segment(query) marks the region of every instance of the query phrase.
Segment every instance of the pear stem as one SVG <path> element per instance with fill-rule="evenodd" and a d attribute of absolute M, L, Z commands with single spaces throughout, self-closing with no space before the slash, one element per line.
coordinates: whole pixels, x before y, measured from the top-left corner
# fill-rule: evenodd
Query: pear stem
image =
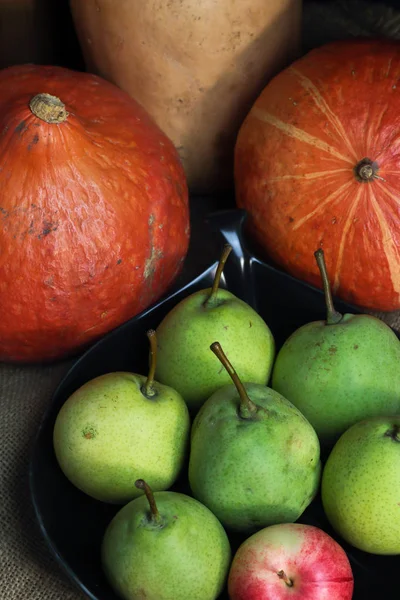
<path fill-rule="evenodd" d="M 142 389 L 143 394 L 148 398 L 152 397 L 157 393 L 154 389 L 154 380 L 156 368 L 157 350 L 156 332 L 152 329 L 147 331 L 147 336 L 150 343 L 150 365 L 148 374 L 147 379 Z"/>
<path fill-rule="evenodd" d="M 386 431 L 385 436 L 390 437 L 396 442 L 400 442 L 400 427 L 398 424 L 394 424 L 390 430 Z"/>
<path fill-rule="evenodd" d="M 283 580 L 285 584 L 289 587 L 293 587 L 293 580 L 289 578 L 283 570 L 281 570 L 277 572 L 278 577 Z"/>
<path fill-rule="evenodd" d="M 331 290 L 328 277 L 324 255 L 324 252 L 320 247 L 314 254 L 320 273 L 322 280 L 327 312 L 326 324 L 331 325 L 336 324 L 340 322 L 342 318 L 342 314 L 335 310 L 333 302 Z"/>
<path fill-rule="evenodd" d="M 150 507 L 151 515 L 151 520 L 155 523 L 160 523 L 161 517 L 156 504 L 155 500 L 154 495 L 149 485 L 142 479 L 135 480 L 135 486 L 139 489 L 144 490 L 147 499 Z"/>
<path fill-rule="evenodd" d="M 229 255 L 232 250 L 232 246 L 229 244 L 225 244 L 224 249 L 223 249 L 215 275 L 211 291 L 208 297 L 204 303 L 204 307 L 212 306 L 215 303 L 220 283 L 221 276 L 226 262 Z"/>
<path fill-rule="evenodd" d="M 240 416 L 245 419 L 250 418 L 258 411 L 256 404 L 249 398 L 244 386 L 232 365 L 223 351 L 219 342 L 215 342 L 211 344 L 210 348 L 220 361 L 230 376 L 238 392 L 240 399 Z"/>

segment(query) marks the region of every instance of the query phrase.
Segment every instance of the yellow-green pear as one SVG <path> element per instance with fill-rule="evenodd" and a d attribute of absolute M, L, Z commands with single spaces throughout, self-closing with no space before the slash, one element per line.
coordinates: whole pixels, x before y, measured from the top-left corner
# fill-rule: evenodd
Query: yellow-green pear
<path fill-rule="evenodd" d="M 150 330 L 148 334 L 151 346 L 151 363 L 148 377 L 128 372 L 115 372 L 102 375 L 87 382 L 72 394 L 61 407 L 54 424 L 53 443 L 57 460 L 66 477 L 78 488 L 95 499 L 111 503 L 124 504 L 141 494 L 134 481 L 142 474 L 154 490 L 165 490 L 171 487 L 179 475 L 184 463 L 190 431 L 190 420 L 187 406 L 178 392 L 155 381 L 156 347 L 155 331 Z"/>
<path fill-rule="evenodd" d="M 363 420 L 350 427 L 339 439 L 331 451 L 323 471 L 321 489 L 323 505 L 326 515 L 332 526 L 340 536 L 353 546 L 369 553 L 387 555 L 400 554 L 400 415 L 377 417 Z"/>
<path fill-rule="evenodd" d="M 313 499 L 318 489 L 320 476 L 320 448 L 316 433 L 304 416 L 285 398 L 270 388 L 259 384 L 241 382 L 234 368 L 224 353 L 219 343 L 213 343 L 211 347 L 235 383 L 225 386 L 213 394 L 202 407 L 193 422 L 189 464 L 189 482 L 193 495 L 213 512 L 227 529 L 248 532 L 273 524 L 296 521 Z"/>
<path fill-rule="evenodd" d="M 242 380 L 266 385 L 269 379 L 275 354 L 275 342 L 269 327 L 255 310 L 227 290 L 218 287 L 225 262 L 232 248 L 227 243 L 222 254 L 212 288 L 201 290 L 190 295 L 177 304 L 165 317 L 157 328 L 158 358 L 156 376 L 159 381 L 174 388 L 183 396 L 191 412 L 195 413 L 210 395 L 230 381 L 229 375 L 209 350 L 210 345 L 216 338 L 221 342 L 228 357 L 236 366 L 237 371 Z"/>
<path fill-rule="evenodd" d="M 103 569 L 110 584 L 117 594 L 124 600 L 215 600 L 220 596 L 227 578 L 231 557 L 231 549 L 227 535 L 217 518 L 203 505 L 193 498 L 184 494 L 171 491 L 157 492 L 153 493 L 147 482 L 140 480 L 135 483 L 140 490 L 144 490 L 146 495 L 132 501 L 120 509 L 107 528 L 103 539 L 101 551 Z"/>
<path fill-rule="evenodd" d="M 327 308 L 327 320 L 310 322 L 297 329 L 284 343 L 277 355 L 272 374 L 272 387 L 287 398 L 306 416 L 317 432 L 323 449 L 329 451 L 342 433 L 359 420 L 380 415 L 400 413 L 400 341 L 388 325 L 379 319 L 368 314 L 339 314 L 334 307 L 322 249 L 315 253 L 324 285 Z"/>

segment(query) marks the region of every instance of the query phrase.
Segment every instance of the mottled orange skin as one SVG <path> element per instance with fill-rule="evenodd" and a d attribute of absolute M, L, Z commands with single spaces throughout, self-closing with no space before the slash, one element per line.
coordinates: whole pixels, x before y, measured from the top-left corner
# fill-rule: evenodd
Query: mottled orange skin
<path fill-rule="evenodd" d="M 152 121 L 143 108 L 118 88 L 96 76 L 55 67 L 24 65 L 0 71 L 0 302 L 2 313 L 0 324 L 0 360 L 25 361 L 40 361 L 58 358 L 76 351 L 147 307 L 162 295 L 179 271 L 188 248 L 189 230 L 188 193 L 183 169 L 173 145 Z M 60 97 L 70 115 L 61 124 L 49 124 L 33 115 L 28 104 L 34 95 L 45 92 Z"/>
<path fill-rule="evenodd" d="M 248 211 L 251 230 L 269 257 L 289 273 L 314 285 L 322 286 L 313 253 L 320 246 L 324 249 L 328 270 L 335 294 L 346 300 L 367 308 L 388 311 L 400 308 L 400 48 L 399 42 L 364 40 L 332 43 L 313 51 L 290 66 L 269 83 L 255 103 L 240 130 L 235 150 L 235 180 L 238 205 Z M 355 177 L 354 168 L 365 156 L 378 164 L 377 178 L 361 184 Z"/>

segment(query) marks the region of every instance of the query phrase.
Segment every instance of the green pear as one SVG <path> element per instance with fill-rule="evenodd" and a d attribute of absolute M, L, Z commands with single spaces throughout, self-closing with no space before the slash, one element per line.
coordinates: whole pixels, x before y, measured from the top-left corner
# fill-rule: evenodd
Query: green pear
<path fill-rule="evenodd" d="M 316 433 L 304 416 L 285 398 L 266 386 L 252 383 L 242 383 L 219 343 L 215 342 L 210 346 L 234 382 L 225 386 L 213 394 L 202 407 L 193 422 L 189 463 L 189 482 L 193 495 L 213 512 L 227 529 L 247 532 L 273 524 L 296 521 L 313 499 L 319 486 L 320 470 L 320 448 Z"/>
<path fill-rule="evenodd" d="M 111 503 L 123 504 L 138 496 L 142 492 L 133 484 L 141 473 L 155 490 L 165 490 L 172 486 L 182 469 L 189 441 L 190 421 L 188 410 L 183 398 L 173 389 L 154 380 L 156 357 L 156 346 L 155 331 L 149 330 L 148 335 L 151 346 L 151 363 L 148 377 L 128 372 L 113 372 L 95 378 L 84 384 L 67 399 L 58 413 L 53 430 L 53 444 L 57 460 L 66 477 L 78 488 L 95 499 Z"/>
<path fill-rule="evenodd" d="M 127 600 L 141 599 L 152 600 L 214 600 L 219 596 L 225 584 L 231 560 L 231 549 L 227 534 L 218 520 L 206 507 L 192 497 L 177 492 L 167 491 L 154 493 L 145 481 L 140 480 L 135 483 L 139 489 L 144 489 L 146 495 L 132 501 L 120 509 L 107 528 L 103 540 L 101 551 L 103 568 L 110 585 L 121 598 Z"/>
<path fill-rule="evenodd" d="M 330 449 L 341 434 L 353 424 L 365 418 L 400 412 L 400 342 L 393 331 L 383 321 L 366 314 L 339 314 L 334 308 L 322 249 L 315 253 L 324 286 L 327 308 L 327 319 L 309 323 L 301 327 L 288 338 L 277 355 L 272 375 L 272 388 L 281 393 L 300 409 L 314 427 L 320 439 L 322 448 Z"/>
<path fill-rule="evenodd" d="M 332 449 L 323 471 L 321 491 L 323 506 L 328 520 L 339 535 L 352 545 L 366 552 L 385 555 L 400 553 L 400 416 L 384 416 L 363 420 L 350 427 L 340 438 Z"/>
<path fill-rule="evenodd" d="M 235 363 L 238 373 L 243 380 L 255 383 L 266 384 L 269 380 L 275 355 L 275 345 L 273 335 L 264 320 L 246 303 L 228 291 L 218 288 L 223 268 L 232 247 L 227 244 L 221 257 L 212 288 L 201 290 L 188 296 L 176 305 L 166 316 L 157 328 L 158 350 L 158 360 L 156 374 L 159 381 L 176 389 L 184 398 L 192 413 L 196 412 L 208 397 L 215 391 L 229 382 L 229 376 L 209 351 L 209 346 L 215 339 L 219 339 L 230 359 Z"/>

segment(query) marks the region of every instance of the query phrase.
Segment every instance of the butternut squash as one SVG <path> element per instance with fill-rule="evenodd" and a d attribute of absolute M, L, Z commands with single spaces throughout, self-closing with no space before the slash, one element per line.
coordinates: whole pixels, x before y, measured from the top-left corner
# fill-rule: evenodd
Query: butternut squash
<path fill-rule="evenodd" d="M 299 46 L 302 0 L 138 0 L 70 0 L 70 6 L 87 69 L 115 83 L 141 103 L 178 149 L 191 191 L 204 192 L 233 188 L 233 149 L 239 126 L 258 95 L 272 76 L 297 56 Z"/>

